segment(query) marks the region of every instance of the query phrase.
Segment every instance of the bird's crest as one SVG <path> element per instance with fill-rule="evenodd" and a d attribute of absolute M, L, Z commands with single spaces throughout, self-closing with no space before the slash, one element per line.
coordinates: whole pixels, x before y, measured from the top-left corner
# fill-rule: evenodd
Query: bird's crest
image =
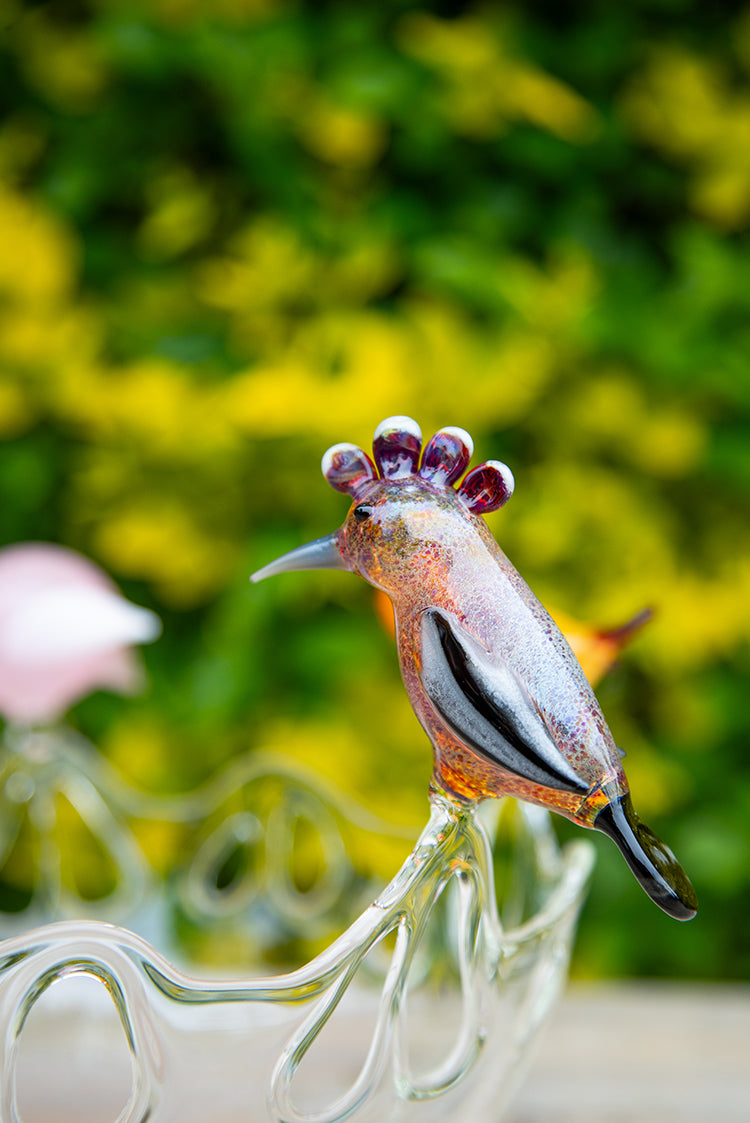
<path fill-rule="evenodd" d="M 322 458 L 322 471 L 331 486 L 358 501 L 369 486 L 379 480 L 405 480 L 415 476 L 438 487 L 454 488 L 458 499 L 470 510 L 477 514 L 484 514 L 500 508 L 510 499 L 514 489 L 514 479 L 510 468 L 502 462 L 492 460 L 481 463 L 466 474 L 459 484 L 455 486 L 468 467 L 473 451 L 473 440 L 463 428 L 446 427 L 436 432 L 422 449 L 422 431 L 413 419 L 403 416 L 386 418 L 376 429 L 373 441 L 373 458 L 355 444 L 341 443 L 330 447 Z"/>

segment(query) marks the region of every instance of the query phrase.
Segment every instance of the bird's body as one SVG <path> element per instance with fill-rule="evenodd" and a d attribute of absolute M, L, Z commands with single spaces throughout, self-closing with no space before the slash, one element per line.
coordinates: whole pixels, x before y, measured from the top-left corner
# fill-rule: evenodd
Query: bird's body
<path fill-rule="evenodd" d="M 614 839 L 645 890 L 667 913 L 687 920 L 697 908 L 692 887 L 669 850 L 638 819 L 633 810 L 619 752 L 592 689 L 564 636 L 497 544 L 480 515 L 502 505 L 512 494 L 513 478 L 506 466 L 492 461 L 469 472 L 456 491 L 451 485 L 469 464 L 471 441 L 462 430 L 442 430 L 431 439 L 420 459 L 421 434 L 412 420 L 394 417 L 378 428 L 373 446 L 378 469 L 362 451 L 351 445 L 334 446 L 323 459 L 324 473 L 333 485 L 355 499 L 341 530 L 279 559 L 254 575 L 254 580 L 290 569 L 329 567 L 354 571 L 388 595 L 393 605 L 401 670 L 408 697 L 434 748 L 434 786 L 458 800 L 475 801 L 490 796 L 513 795 L 559 812 L 583 826 L 599 829 Z"/>
<path fill-rule="evenodd" d="M 401 671 L 412 706 L 435 748 L 435 784 L 465 800 L 510 794 L 554 808 L 589 825 L 604 801 L 599 789 L 620 783 L 620 791 L 627 790 L 617 750 L 590 685 L 560 630 L 502 551 L 481 518 L 455 502 L 455 495 L 422 479 L 379 481 L 369 522 L 379 521 L 378 567 L 358 545 L 356 526 L 343 547 L 360 571 L 367 570 L 369 580 L 388 594 L 393 604 Z M 462 738 L 438 701 L 442 680 L 455 681 L 434 634 L 441 626 L 445 644 L 452 635 L 458 644 L 475 652 L 484 669 L 483 680 L 506 698 L 515 684 L 514 726 L 519 726 L 525 702 L 532 720 L 545 727 L 570 769 L 554 789 L 503 767 L 501 758 Z M 368 504 L 368 492 L 360 495 L 360 505 Z"/>

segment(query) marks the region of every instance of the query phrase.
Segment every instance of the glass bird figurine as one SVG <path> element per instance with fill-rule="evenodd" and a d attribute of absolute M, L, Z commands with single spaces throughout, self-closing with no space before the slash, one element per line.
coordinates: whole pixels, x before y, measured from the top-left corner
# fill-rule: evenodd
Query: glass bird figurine
<path fill-rule="evenodd" d="M 509 467 L 489 460 L 465 474 L 474 448 L 469 434 L 457 427 L 441 429 L 423 447 L 420 429 L 410 417 L 390 417 L 376 429 L 372 459 L 354 444 L 337 444 L 325 453 L 321 466 L 328 482 L 353 500 L 341 529 L 290 552 L 253 574 L 253 581 L 292 570 L 330 568 L 355 572 L 389 597 L 394 610 L 400 666 L 408 698 L 434 749 L 434 789 L 453 800 L 470 804 L 489 797 L 513 796 L 558 812 L 579 825 L 601 831 L 616 843 L 638 881 L 657 906 L 680 921 L 692 918 L 698 907 L 693 887 L 671 851 L 637 818 L 618 749 L 588 680 L 561 631 L 499 547 L 481 516 L 506 504 L 515 486 Z"/>

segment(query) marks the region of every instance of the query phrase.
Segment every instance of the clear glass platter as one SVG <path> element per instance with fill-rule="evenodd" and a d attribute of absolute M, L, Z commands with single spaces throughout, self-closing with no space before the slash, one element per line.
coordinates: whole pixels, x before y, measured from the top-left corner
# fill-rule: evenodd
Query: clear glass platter
<path fill-rule="evenodd" d="M 6 849 L 31 836 L 39 861 L 34 896 L 15 917 L 6 913 L 0 952 L 1 1109 L 6 1123 L 152 1123 L 214 1121 L 218 1123 L 325 1123 L 471 1119 L 497 1123 L 528 1067 L 536 1034 L 564 982 L 575 926 L 593 859 L 593 847 L 582 839 L 560 850 L 545 811 L 504 799 L 467 809 L 433 796 L 428 824 L 388 883 L 368 859 L 388 844 L 405 854 L 411 844 L 403 835 L 289 762 L 252 753 L 190 796 L 151 797 L 128 788 L 93 749 L 70 732 L 11 733 L 3 748 L 1 780 Z M 55 844 L 55 802 L 62 792 L 108 862 L 110 878 L 100 898 L 83 899 Z M 146 859 L 143 839 L 158 830 L 179 834 L 181 859 L 165 879 Z"/>

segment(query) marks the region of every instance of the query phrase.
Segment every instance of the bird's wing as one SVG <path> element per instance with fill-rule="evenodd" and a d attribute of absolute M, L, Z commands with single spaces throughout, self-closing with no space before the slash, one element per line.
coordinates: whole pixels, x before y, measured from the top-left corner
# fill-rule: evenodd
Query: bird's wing
<path fill-rule="evenodd" d="M 519 678 L 503 660 L 487 651 L 454 616 L 441 610 L 428 609 L 421 616 L 421 681 L 427 696 L 442 720 L 461 742 L 504 769 L 536 784 L 573 793 L 585 793 L 588 789 L 558 748 L 541 715 Z"/>

